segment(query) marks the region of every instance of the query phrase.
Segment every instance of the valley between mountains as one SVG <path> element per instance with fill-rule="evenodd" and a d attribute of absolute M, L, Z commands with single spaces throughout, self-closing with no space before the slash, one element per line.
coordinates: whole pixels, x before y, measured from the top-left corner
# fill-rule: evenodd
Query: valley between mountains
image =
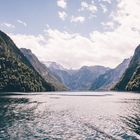
<path fill-rule="evenodd" d="M 5 32 L 0 31 L 0 91 L 5 92 L 30 92 L 53 91 L 107 91 L 111 90 L 122 91 L 135 91 L 140 92 L 140 44 L 136 49 L 133 56 L 122 61 L 122 63 L 117 66 L 113 69 L 106 67 L 97 65 L 95 66 L 83 66 L 79 69 L 68 69 L 55 62 L 48 61 L 40 62 L 38 58 L 33 54 L 31 50 L 24 48 L 19 49 L 14 43 L 10 37 L 4 33 Z"/>

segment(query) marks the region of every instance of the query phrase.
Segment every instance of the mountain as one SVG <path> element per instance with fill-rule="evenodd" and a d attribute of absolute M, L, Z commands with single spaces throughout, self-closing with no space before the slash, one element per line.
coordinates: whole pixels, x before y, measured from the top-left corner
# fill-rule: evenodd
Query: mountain
<path fill-rule="evenodd" d="M 58 91 L 65 91 L 68 89 L 64 86 L 65 85 L 60 82 L 60 80 L 59 82 L 55 76 L 53 76 L 46 66 L 38 60 L 38 59 L 31 51 L 31 50 L 23 48 L 20 49 L 21 51 L 24 55 L 30 62 L 38 73 L 49 83 L 54 86 L 55 90 Z"/>
<path fill-rule="evenodd" d="M 73 80 L 72 78 L 73 83 L 72 81 L 72 86 L 74 90 L 89 90 L 89 88 L 90 88 L 93 81 L 102 74 L 103 74 L 108 70 L 110 69 L 102 66 L 83 66 L 83 67 L 78 70 L 78 71 L 73 74 Z"/>
<path fill-rule="evenodd" d="M 46 66 L 52 69 L 56 69 L 65 70 L 65 69 L 62 65 L 55 63 L 57 62 L 47 61 L 45 64 Z"/>
<path fill-rule="evenodd" d="M 10 38 L 10 37 L 5 34 L 4 32 L 0 31 L 0 92 L 31 92 L 50 91 L 54 90 L 54 87 L 50 84 L 45 81 L 38 73 L 27 59 L 17 47 L 14 43 Z"/>
<path fill-rule="evenodd" d="M 140 44 L 136 49 L 133 56 L 127 69 L 121 79 L 116 85 L 114 88 L 114 90 L 121 91 L 140 91 Z"/>
<path fill-rule="evenodd" d="M 99 76 L 93 83 L 91 87 L 91 90 L 99 90 L 106 91 L 111 89 L 120 79 L 123 74 L 127 68 L 130 62 L 130 59 L 125 59 L 124 61 L 115 68 L 113 69 L 111 69 L 104 74 Z"/>
<path fill-rule="evenodd" d="M 46 64 L 52 73 L 58 77 L 58 80 L 64 83 L 70 90 L 75 91 L 85 91 L 89 90 L 89 87 L 90 89 L 92 83 L 99 75 L 103 74 L 108 70 L 110 69 L 102 66 L 84 66 L 79 69 L 75 70 L 63 68 L 64 67 L 60 65 L 53 62 L 51 63 L 53 64 Z"/>

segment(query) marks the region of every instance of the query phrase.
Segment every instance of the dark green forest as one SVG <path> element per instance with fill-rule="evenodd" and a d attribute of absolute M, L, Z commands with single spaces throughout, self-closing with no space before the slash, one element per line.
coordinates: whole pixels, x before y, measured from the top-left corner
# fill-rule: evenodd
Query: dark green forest
<path fill-rule="evenodd" d="M 34 92 L 49 91 L 53 91 L 54 89 L 54 87 L 50 84 L 45 81 L 36 71 L 31 64 L 18 48 L 16 46 L 12 40 L 6 34 L 1 31 L 0 32 L 0 91 L 3 92 Z"/>

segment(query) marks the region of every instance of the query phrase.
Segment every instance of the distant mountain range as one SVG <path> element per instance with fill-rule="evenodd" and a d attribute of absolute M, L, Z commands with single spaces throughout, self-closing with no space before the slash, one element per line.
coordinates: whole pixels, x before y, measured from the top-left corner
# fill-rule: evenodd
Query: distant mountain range
<path fill-rule="evenodd" d="M 54 89 L 54 87 L 50 84 L 45 81 L 41 76 L 34 68 L 30 62 L 28 60 L 16 46 L 12 40 L 6 34 L 1 31 L 0 32 L 0 92 L 28 92 L 47 91 L 53 91 Z"/>
<path fill-rule="evenodd" d="M 92 83 L 91 90 L 100 90 L 104 91 L 109 90 L 114 86 L 115 86 L 122 76 L 126 69 L 127 69 L 130 62 L 130 59 L 125 59 L 122 63 L 117 66 L 116 68 L 108 70 L 108 71 L 101 75 Z"/>
<path fill-rule="evenodd" d="M 4 33 L 0 30 L 0 92 L 23 92 L 58 91 L 64 91 L 68 90 L 75 91 L 90 91 L 88 90 L 97 91 L 101 90 L 104 91 L 108 90 L 125 91 L 135 91 L 140 92 L 140 45 L 137 47 L 133 56 L 131 59 L 126 59 L 120 64 L 116 68 L 112 69 L 102 66 L 84 66 L 77 70 L 69 69 L 63 67 L 55 62 L 46 61 L 44 64 L 38 60 L 38 58 L 28 49 L 23 48 L 19 50 L 11 39 Z"/>
<path fill-rule="evenodd" d="M 45 63 L 46 65 L 50 70 L 53 74 L 53 75 L 57 75 L 56 76 L 60 82 L 63 82 L 70 90 L 75 91 L 86 91 L 90 89 L 91 85 L 96 78 L 100 76 L 100 75 L 105 73 L 106 71 L 110 70 L 110 68 L 101 66 L 84 66 L 79 69 L 75 70 L 69 69 L 67 69 L 60 65 L 54 62 L 47 62 Z"/>
<path fill-rule="evenodd" d="M 114 88 L 114 90 L 121 91 L 138 91 L 139 93 L 140 89 L 140 44 L 136 49 L 134 54 L 132 58 L 128 67 L 120 80 L 116 85 Z"/>
<path fill-rule="evenodd" d="M 42 63 L 38 60 L 38 59 L 31 51 L 31 50 L 23 48 L 20 49 L 21 51 L 27 59 L 28 59 L 35 69 L 46 81 L 47 82 L 54 86 L 55 90 L 58 91 L 64 91 L 69 90 L 63 85 L 65 84 L 63 84 L 58 80 L 57 79 L 54 75 L 52 75 L 48 68 Z"/>
<path fill-rule="evenodd" d="M 55 62 L 47 62 L 45 63 L 46 65 L 55 76 L 56 74 L 57 79 L 61 82 L 62 82 L 72 91 L 90 91 L 88 90 L 97 91 L 107 91 L 113 88 L 120 79 L 127 68 L 130 62 L 130 59 L 125 59 L 124 61 L 115 68 L 113 69 L 107 67 L 99 66 L 84 66 L 77 70 L 67 69 L 60 65 Z"/>

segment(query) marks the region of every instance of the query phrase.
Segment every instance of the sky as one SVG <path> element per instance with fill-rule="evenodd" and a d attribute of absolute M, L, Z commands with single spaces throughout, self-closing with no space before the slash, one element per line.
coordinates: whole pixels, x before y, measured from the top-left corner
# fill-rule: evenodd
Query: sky
<path fill-rule="evenodd" d="M 89 66 L 98 65 L 102 65 L 108 67 L 114 68 L 126 58 L 128 58 L 132 56 L 136 47 L 139 45 L 140 41 L 140 0 L 0 0 L 0 29 L 9 35 L 13 40 L 19 48 L 24 48 L 31 49 L 34 54 L 38 57 L 41 62 L 53 61 L 58 63 L 62 65 L 67 68 L 77 69 L 85 65 Z"/>

